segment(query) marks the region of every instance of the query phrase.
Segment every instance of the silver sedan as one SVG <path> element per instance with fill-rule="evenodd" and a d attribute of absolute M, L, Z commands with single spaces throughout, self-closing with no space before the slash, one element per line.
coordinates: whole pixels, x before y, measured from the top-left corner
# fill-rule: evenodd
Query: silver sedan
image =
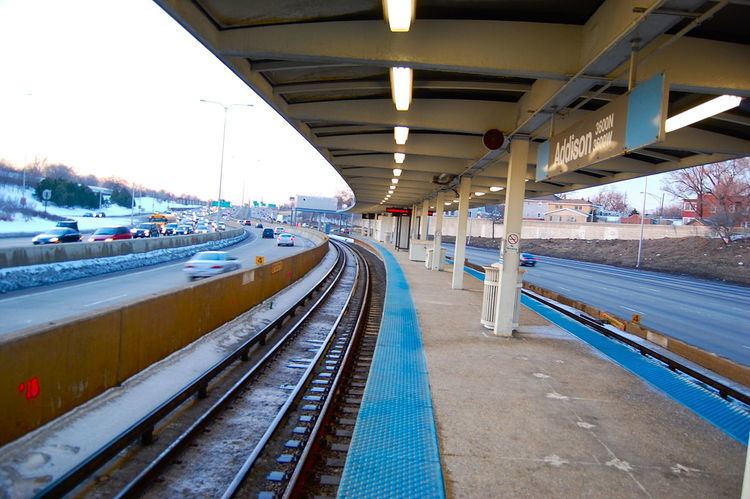
<path fill-rule="evenodd" d="M 193 280 L 200 277 L 209 277 L 236 270 L 241 268 L 241 264 L 237 258 L 226 252 L 220 251 L 208 251 L 204 252 L 200 252 L 193 256 L 185 265 L 183 270 L 188 276 L 189 280 Z"/>

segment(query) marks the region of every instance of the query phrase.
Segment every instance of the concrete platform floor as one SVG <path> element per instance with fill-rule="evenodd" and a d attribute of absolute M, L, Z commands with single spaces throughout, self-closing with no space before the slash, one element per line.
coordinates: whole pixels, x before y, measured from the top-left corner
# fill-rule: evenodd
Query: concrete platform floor
<path fill-rule="evenodd" d="M 450 272 L 427 272 L 422 262 L 410 262 L 405 251 L 396 255 L 409 282 L 422 329 L 439 436 L 444 476 L 448 497 L 740 497 L 746 448 L 679 404 L 604 357 L 584 343 L 524 307 L 521 313 L 521 333 L 513 339 L 496 338 L 479 323 L 483 284 L 466 274 L 466 290 L 450 290 Z"/>

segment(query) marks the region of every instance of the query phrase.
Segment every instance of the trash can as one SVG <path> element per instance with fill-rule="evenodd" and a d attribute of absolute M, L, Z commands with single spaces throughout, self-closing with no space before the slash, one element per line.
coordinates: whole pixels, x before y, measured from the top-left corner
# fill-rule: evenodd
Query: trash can
<path fill-rule="evenodd" d="M 432 269 L 433 262 L 434 256 L 434 248 L 427 248 L 426 251 L 425 268 L 429 269 L 428 270 Z"/>
<path fill-rule="evenodd" d="M 500 264 L 495 264 L 488 266 L 483 267 L 485 271 L 483 300 L 482 311 L 480 323 L 488 329 L 493 329 L 495 324 L 495 313 L 499 286 L 500 272 L 501 268 Z"/>

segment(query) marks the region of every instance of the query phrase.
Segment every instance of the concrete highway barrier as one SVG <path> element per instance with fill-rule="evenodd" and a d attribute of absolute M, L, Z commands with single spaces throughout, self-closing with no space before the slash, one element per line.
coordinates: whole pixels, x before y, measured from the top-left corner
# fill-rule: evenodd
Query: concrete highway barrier
<path fill-rule="evenodd" d="M 52 245 L 28 246 L 0 249 L 0 269 L 4 268 L 98 258 L 126 255 L 136 253 L 144 253 L 160 249 L 181 247 L 199 244 L 214 240 L 228 239 L 238 236 L 245 229 L 240 228 L 218 232 L 214 232 L 207 234 L 195 234 L 187 236 L 175 236 L 135 239 L 106 242 L 98 242 L 68 243 Z"/>
<path fill-rule="evenodd" d="M 0 405 L 3 423 L 0 427 L 0 446 L 46 423 L 107 390 L 241 314 L 298 280 L 319 263 L 328 251 L 327 238 L 319 232 L 294 229 L 295 233 L 314 241 L 317 246 L 306 251 L 253 269 L 243 270 L 197 282 L 184 288 L 139 300 L 78 319 L 49 324 L 45 327 L 25 330 L 0 338 Z"/>

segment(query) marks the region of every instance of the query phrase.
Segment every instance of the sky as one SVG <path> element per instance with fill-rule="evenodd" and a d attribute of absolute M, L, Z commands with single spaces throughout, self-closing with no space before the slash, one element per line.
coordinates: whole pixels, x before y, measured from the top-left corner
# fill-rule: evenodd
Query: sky
<path fill-rule="evenodd" d="M 73 167 L 80 173 L 120 177 L 130 183 L 213 200 L 218 196 L 222 129 L 224 112 L 221 106 L 200 102 L 201 98 L 231 104 L 253 104 L 252 108 L 237 106 L 228 111 L 221 197 L 237 202 L 248 199 L 280 203 L 297 194 L 332 196 L 347 185 L 322 156 L 267 104 L 151 0 L 0 0 L 0 158 L 20 167 L 36 158 Z M 627 192 L 630 203 L 641 210 L 644 179 L 613 184 L 615 189 Z M 655 176 L 650 178 L 646 207 L 653 209 L 659 205 L 663 180 Z M 572 195 L 586 198 L 594 195 L 599 189 L 593 188 Z"/>
<path fill-rule="evenodd" d="M 151 0 L 0 0 L 0 158 L 18 167 L 38 158 L 71 166 L 80 173 L 119 177 L 138 185 L 213 199 L 218 196 L 222 130 L 224 111 L 219 105 L 202 103 L 200 99 L 247 104 L 255 107 L 231 107 L 228 112 L 222 188 L 222 198 L 240 202 L 244 183 L 245 199 L 281 202 L 296 194 L 332 196 L 347 185 L 322 156 L 295 130 L 228 69 Z"/>

